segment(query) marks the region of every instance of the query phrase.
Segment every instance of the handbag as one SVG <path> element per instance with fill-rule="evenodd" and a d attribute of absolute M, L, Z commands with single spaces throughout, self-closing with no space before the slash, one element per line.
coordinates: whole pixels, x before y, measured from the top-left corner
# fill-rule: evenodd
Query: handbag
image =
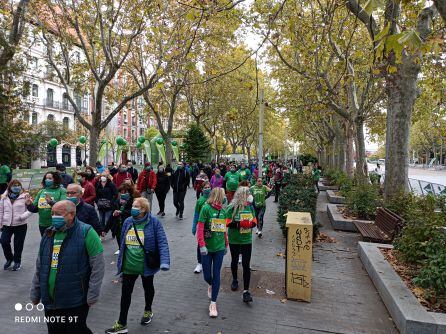
<path fill-rule="evenodd" d="M 112 204 L 110 200 L 105 198 L 99 198 L 97 204 L 98 209 L 103 210 L 107 210 L 112 209 Z"/>
<path fill-rule="evenodd" d="M 160 258 L 160 256 L 158 248 L 158 243 L 155 234 L 153 223 L 152 224 L 153 233 L 155 240 L 155 251 L 146 250 L 139 237 L 136 227 L 135 223 L 133 221 L 133 227 L 138 242 L 143 249 L 144 250 L 146 265 L 147 263 L 148 268 L 152 269 L 156 269 L 160 268 L 161 263 Z"/>

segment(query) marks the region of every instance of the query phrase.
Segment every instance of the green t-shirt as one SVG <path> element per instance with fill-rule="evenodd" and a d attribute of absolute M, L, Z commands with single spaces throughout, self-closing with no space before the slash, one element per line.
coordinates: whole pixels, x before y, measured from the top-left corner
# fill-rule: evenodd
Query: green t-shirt
<path fill-rule="evenodd" d="M 226 182 L 226 189 L 229 191 L 236 191 L 238 187 L 240 180 L 241 182 L 241 177 L 239 173 L 237 172 L 232 172 L 230 171 L 226 173 L 224 178 Z"/>
<path fill-rule="evenodd" d="M 238 173 L 239 173 L 241 181 L 242 181 L 250 179 L 251 173 L 250 169 L 248 168 L 244 168 L 246 169 L 239 169 Z"/>
<path fill-rule="evenodd" d="M 65 230 L 62 232 L 56 232 L 54 236 L 53 249 L 52 254 L 51 267 L 48 282 L 49 294 L 52 299 L 54 298 L 54 291 L 57 273 L 58 261 L 59 253 L 64 240 L 67 234 Z M 85 237 L 85 244 L 89 257 L 95 256 L 103 252 L 103 247 L 100 239 L 96 231 L 92 228 L 90 228 L 87 233 Z"/>
<path fill-rule="evenodd" d="M 11 172 L 10 168 L 6 165 L 2 165 L 1 167 L 0 165 L 0 184 L 4 184 L 7 183 L 7 175 Z"/>
<path fill-rule="evenodd" d="M 208 198 L 204 197 L 205 196 L 200 196 L 196 203 L 195 208 L 195 212 L 199 214 L 202 208 L 206 202 Z"/>
<path fill-rule="evenodd" d="M 250 188 L 250 190 L 254 199 L 254 203 L 256 207 L 261 207 L 265 206 L 265 200 L 267 193 L 271 190 L 266 186 L 265 185 L 259 186 L 255 185 Z"/>
<path fill-rule="evenodd" d="M 225 250 L 226 246 L 225 238 L 226 228 L 226 222 L 227 214 L 225 209 L 220 210 L 220 211 L 212 207 L 210 204 L 207 203 L 202 207 L 199 218 L 199 222 L 205 223 L 205 237 L 206 235 L 206 230 L 211 230 L 210 237 L 205 239 L 206 246 L 209 252 L 215 252 Z"/>
<path fill-rule="evenodd" d="M 252 228 L 247 229 L 243 229 L 229 228 L 228 231 L 228 239 L 230 244 L 252 244 Z M 236 212 L 234 216 L 234 221 L 239 222 L 242 220 L 251 220 L 255 218 L 255 213 L 251 205 L 247 205 L 249 206 L 245 206 L 241 212 Z M 231 206 L 228 210 L 228 216 L 232 221 L 233 211 L 233 207 Z"/>
<path fill-rule="evenodd" d="M 321 173 L 322 172 L 318 169 L 313 169 L 312 172 L 313 180 L 315 181 L 319 181 Z"/>
<path fill-rule="evenodd" d="M 139 243 L 136 237 L 135 232 L 133 226 L 131 226 L 125 237 L 125 247 L 126 247 L 124 255 L 122 271 L 126 274 L 142 275 L 144 272 L 144 264 L 145 256 L 143 247 Z M 137 232 L 142 244 L 144 245 L 144 227 L 148 221 L 143 221 L 143 222 L 135 224 L 136 226 Z"/>
<path fill-rule="evenodd" d="M 47 203 L 46 198 L 46 193 L 50 196 L 53 201 L 57 202 L 66 199 L 66 189 L 61 187 L 55 188 L 45 188 L 40 190 L 36 196 L 34 200 L 33 204 L 38 207 L 39 219 L 39 225 L 46 227 L 50 227 L 52 223 L 51 218 L 52 215 L 51 210 L 51 206 Z"/>

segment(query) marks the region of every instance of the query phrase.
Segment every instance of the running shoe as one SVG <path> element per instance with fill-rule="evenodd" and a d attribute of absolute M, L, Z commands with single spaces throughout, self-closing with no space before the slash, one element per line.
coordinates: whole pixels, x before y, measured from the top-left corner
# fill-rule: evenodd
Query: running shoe
<path fill-rule="evenodd" d="M 182 220 L 183 220 L 183 214 L 179 214 L 179 219 Z"/>
<path fill-rule="evenodd" d="M 4 265 L 4 270 L 8 270 L 11 266 L 13 261 L 12 260 L 8 260 Z"/>
<path fill-rule="evenodd" d="M 209 316 L 212 318 L 216 318 L 218 315 L 216 303 L 211 302 L 210 306 L 209 307 Z"/>
<path fill-rule="evenodd" d="M 141 325 L 145 325 L 149 324 L 152 320 L 153 317 L 153 313 L 150 311 L 144 311 L 144 313 L 141 319 Z"/>
<path fill-rule="evenodd" d="M 120 250 L 118 249 L 115 253 L 114 251 L 114 255 L 119 255 Z"/>
<path fill-rule="evenodd" d="M 121 334 L 128 333 L 128 331 L 127 326 L 125 326 L 121 325 L 118 321 L 116 321 L 112 328 L 106 330 L 105 333 L 108 334 Z"/>
<path fill-rule="evenodd" d="M 249 291 L 245 291 L 243 294 L 243 302 L 248 303 L 249 303 L 253 301 L 252 297 Z"/>
<path fill-rule="evenodd" d="M 231 286 L 231 290 L 233 291 L 237 291 L 238 289 L 238 285 L 239 287 L 238 282 L 238 280 L 233 280 Z"/>
<path fill-rule="evenodd" d="M 202 264 L 198 263 L 194 270 L 194 273 L 198 274 L 202 272 Z"/>
<path fill-rule="evenodd" d="M 19 263 L 14 263 L 14 265 L 12 269 L 12 271 L 17 271 L 21 269 L 21 264 Z"/>
<path fill-rule="evenodd" d="M 262 231 L 259 231 L 258 235 L 258 239 L 259 237 L 261 240 L 262 236 Z"/>
<path fill-rule="evenodd" d="M 238 263 L 241 264 L 242 262 L 242 255 L 240 254 L 239 256 Z"/>

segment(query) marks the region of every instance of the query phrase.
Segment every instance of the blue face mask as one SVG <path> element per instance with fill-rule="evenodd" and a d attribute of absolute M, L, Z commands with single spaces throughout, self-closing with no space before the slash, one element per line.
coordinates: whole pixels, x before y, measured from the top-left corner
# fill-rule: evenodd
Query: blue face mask
<path fill-rule="evenodd" d="M 49 179 L 46 179 L 45 182 L 45 186 L 48 187 L 52 187 L 54 183 L 54 181 Z"/>
<path fill-rule="evenodd" d="M 210 193 L 211 193 L 211 189 L 209 188 L 205 188 L 207 189 L 203 189 L 203 194 L 205 197 L 209 197 Z"/>
<path fill-rule="evenodd" d="M 21 193 L 20 192 L 22 188 L 21 186 L 12 186 L 11 188 L 11 192 L 15 194 Z"/>
<path fill-rule="evenodd" d="M 59 230 L 64 227 L 66 223 L 64 217 L 62 216 L 52 216 L 52 226 L 57 230 Z"/>
<path fill-rule="evenodd" d="M 79 203 L 79 198 L 75 197 L 68 197 L 66 198 L 69 202 L 70 201 L 76 205 Z"/>
<path fill-rule="evenodd" d="M 122 193 L 121 195 L 121 199 L 124 200 L 128 200 L 130 198 L 130 194 L 128 193 Z"/>
<path fill-rule="evenodd" d="M 136 208 L 132 208 L 131 211 L 132 218 L 133 217 L 135 218 L 140 215 L 141 212 L 140 209 Z"/>

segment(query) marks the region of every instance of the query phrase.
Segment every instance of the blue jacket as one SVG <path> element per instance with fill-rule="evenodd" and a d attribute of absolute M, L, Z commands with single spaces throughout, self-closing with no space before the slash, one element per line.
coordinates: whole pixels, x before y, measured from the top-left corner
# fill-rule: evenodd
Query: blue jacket
<path fill-rule="evenodd" d="M 159 269 L 152 269 L 147 266 L 146 261 L 144 261 L 144 276 L 151 276 L 157 273 L 160 269 L 165 271 L 170 269 L 170 259 L 169 248 L 167 238 L 162 225 L 157 218 L 148 213 L 148 221 L 144 227 L 144 249 L 150 251 L 155 251 L 155 240 L 157 241 L 161 264 Z M 133 226 L 133 217 L 129 217 L 123 222 L 120 244 L 120 251 L 117 263 L 118 274 L 122 272 L 122 266 L 126 248 L 125 243 L 125 238 L 128 232 Z"/>
<path fill-rule="evenodd" d="M 40 262 L 39 280 L 40 284 L 41 301 L 47 309 L 61 309 L 78 307 L 87 303 L 87 298 L 91 269 L 89 261 L 89 257 L 85 245 L 85 237 L 91 227 L 83 223 L 76 219 L 74 224 L 71 228 L 67 230 L 67 235 L 64 240 L 61 247 L 58 258 L 58 271 L 55 284 L 54 293 L 54 301 L 49 296 L 48 282 L 52 259 L 54 237 L 49 235 L 49 228 L 43 236 L 41 241 L 39 254 Z"/>
<path fill-rule="evenodd" d="M 96 232 L 100 235 L 103 230 L 103 228 L 100 223 L 99 220 L 97 213 L 94 207 L 80 199 L 80 202 L 77 204 L 76 209 L 76 218 L 85 223 L 92 226 Z"/>

